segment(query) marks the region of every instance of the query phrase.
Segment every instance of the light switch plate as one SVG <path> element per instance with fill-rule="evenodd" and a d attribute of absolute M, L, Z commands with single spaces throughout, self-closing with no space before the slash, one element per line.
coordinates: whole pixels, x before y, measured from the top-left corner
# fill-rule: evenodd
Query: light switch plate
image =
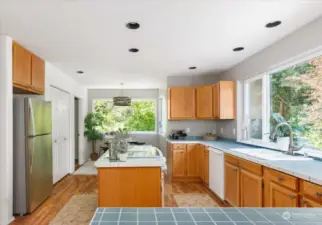
<path fill-rule="evenodd" d="M 220 130 L 222 135 L 224 132 L 222 126 Z"/>

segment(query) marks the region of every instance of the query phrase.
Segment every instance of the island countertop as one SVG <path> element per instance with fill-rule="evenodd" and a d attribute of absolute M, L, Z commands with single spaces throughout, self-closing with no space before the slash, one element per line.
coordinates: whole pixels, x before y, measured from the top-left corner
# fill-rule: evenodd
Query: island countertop
<path fill-rule="evenodd" d="M 103 154 L 94 164 L 96 168 L 113 167 L 159 167 L 166 168 L 166 160 L 161 151 L 154 147 L 152 146 L 147 145 L 143 146 L 131 146 L 129 149 L 129 154 L 135 154 L 139 156 L 133 157 L 128 157 L 127 161 L 126 162 L 116 161 L 110 161 L 108 157 L 109 156 L 109 152 L 108 151 Z M 157 155 L 156 157 L 150 155 L 152 154 L 149 154 L 149 151 L 156 151 Z"/>
<path fill-rule="evenodd" d="M 251 225 L 258 224 L 265 225 L 274 224 L 278 225 L 291 224 L 304 225 L 313 224 L 317 225 L 322 223 L 322 208 L 223 208 L 217 207 L 219 208 L 97 208 L 97 209 L 90 224 L 93 225 L 143 225 Z"/>

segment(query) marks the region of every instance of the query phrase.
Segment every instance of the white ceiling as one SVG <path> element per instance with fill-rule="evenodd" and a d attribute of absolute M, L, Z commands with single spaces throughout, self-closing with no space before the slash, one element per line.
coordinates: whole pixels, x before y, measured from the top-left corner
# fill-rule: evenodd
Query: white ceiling
<path fill-rule="evenodd" d="M 119 82 L 125 82 L 125 87 L 136 88 L 156 88 L 165 83 L 166 76 L 179 75 L 197 75 L 205 73 L 216 73 L 226 70 L 292 32 L 322 15 L 322 1 L 270 0 L 27 0 L 0 0 L 0 32 L 7 34 L 34 52 L 52 63 L 84 85 L 91 87 L 120 87 Z M 129 30 L 124 25 L 130 21 L 137 21 L 142 26 L 137 30 Z M 276 28 L 269 29 L 265 28 L 265 23 L 281 19 L 282 25 Z M 141 52 L 133 54 L 127 51 L 132 47 L 139 48 Z M 240 46 L 246 47 L 243 52 L 233 52 L 232 49 Z M 84 76 L 79 76 L 74 72 L 78 70 L 84 70 Z M 198 70 L 192 71 L 188 70 L 188 66 L 197 66 Z"/>

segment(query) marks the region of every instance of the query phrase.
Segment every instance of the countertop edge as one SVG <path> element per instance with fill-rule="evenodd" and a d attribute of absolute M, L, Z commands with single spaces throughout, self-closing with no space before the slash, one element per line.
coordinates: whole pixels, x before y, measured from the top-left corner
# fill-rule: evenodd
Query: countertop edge
<path fill-rule="evenodd" d="M 167 139 L 167 142 L 174 144 L 180 144 L 178 143 L 187 144 L 192 143 L 205 145 L 205 146 L 214 148 L 224 152 L 241 158 L 261 165 L 282 172 L 293 176 L 313 183 L 315 184 L 322 185 L 322 180 L 312 177 L 307 174 L 295 172 L 283 167 L 279 166 L 277 166 L 266 160 L 257 159 L 247 155 L 241 153 L 237 153 L 228 149 L 226 149 L 209 144 L 205 143 L 205 141 L 199 140 L 171 140 Z"/>

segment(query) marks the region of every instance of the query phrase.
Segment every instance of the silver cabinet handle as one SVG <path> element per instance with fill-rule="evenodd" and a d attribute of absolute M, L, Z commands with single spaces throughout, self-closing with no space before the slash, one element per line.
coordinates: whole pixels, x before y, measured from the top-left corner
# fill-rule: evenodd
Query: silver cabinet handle
<path fill-rule="evenodd" d="M 294 194 L 290 194 L 289 196 L 292 200 L 293 198 L 294 200 L 295 196 Z"/>
<path fill-rule="evenodd" d="M 316 192 L 316 196 L 318 197 L 322 197 L 322 193 L 320 192 Z"/>

